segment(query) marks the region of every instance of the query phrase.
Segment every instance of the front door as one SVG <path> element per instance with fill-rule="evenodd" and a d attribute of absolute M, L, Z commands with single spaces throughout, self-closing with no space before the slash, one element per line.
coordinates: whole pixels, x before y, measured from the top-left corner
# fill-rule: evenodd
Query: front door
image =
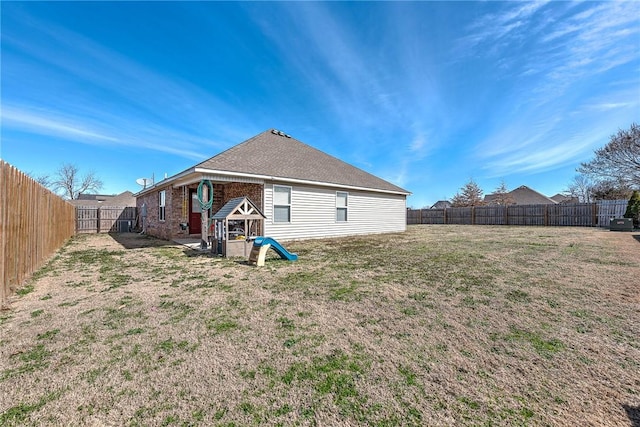
<path fill-rule="evenodd" d="M 201 234 L 201 207 L 197 195 L 197 189 L 190 189 L 189 218 L 189 234 Z"/>

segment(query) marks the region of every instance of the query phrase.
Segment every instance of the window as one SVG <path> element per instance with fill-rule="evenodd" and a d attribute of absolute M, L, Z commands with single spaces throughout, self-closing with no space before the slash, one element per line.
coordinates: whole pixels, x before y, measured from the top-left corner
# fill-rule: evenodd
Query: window
<path fill-rule="evenodd" d="M 281 186 L 274 185 L 273 190 L 273 198 L 274 218 L 274 222 L 290 222 L 291 216 L 291 187 Z"/>
<path fill-rule="evenodd" d="M 336 222 L 347 222 L 348 198 L 348 192 L 336 192 Z"/>
<path fill-rule="evenodd" d="M 166 196 L 166 190 L 163 190 L 159 192 L 159 220 L 161 221 L 165 221 L 165 216 Z"/>
<path fill-rule="evenodd" d="M 197 193 L 194 191 L 192 194 L 191 208 L 191 212 L 194 213 L 201 213 L 202 209 L 201 208 L 200 202 L 199 202 Z"/>

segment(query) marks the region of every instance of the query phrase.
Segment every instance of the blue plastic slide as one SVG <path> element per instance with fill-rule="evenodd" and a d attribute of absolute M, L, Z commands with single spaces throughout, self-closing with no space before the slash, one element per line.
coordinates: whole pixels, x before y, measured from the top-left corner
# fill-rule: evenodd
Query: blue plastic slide
<path fill-rule="evenodd" d="M 253 246 L 256 247 L 261 247 L 265 245 L 270 244 L 271 248 L 277 252 L 281 258 L 286 259 L 290 261 L 296 261 L 298 258 L 297 254 L 293 254 L 289 252 L 279 243 L 275 239 L 268 237 L 259 236 L 254 239 Z"/>

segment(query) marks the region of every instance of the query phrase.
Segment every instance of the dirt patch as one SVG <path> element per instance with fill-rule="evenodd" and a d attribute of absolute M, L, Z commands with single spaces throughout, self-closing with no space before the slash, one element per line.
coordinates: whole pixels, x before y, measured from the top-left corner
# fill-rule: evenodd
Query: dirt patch
<path fill-rule="evenodd" d="M 0 313 L 0 425 L 359 425 L 632 425 L 640 403 L 640 291 L 639 233 L 620 233 L 584 228 L 449 226 L 412 226 L 407 233 L 292 243 L 286 246 L 301 257 L 295 264 L 271 256 L 263 269 L 249 266 L 242 261 L 199 254 L 179 245 L 136 235 L 87 235 L 74 238 L 37 274 L 22 294 L 12 299 L 11 310 Z"/>

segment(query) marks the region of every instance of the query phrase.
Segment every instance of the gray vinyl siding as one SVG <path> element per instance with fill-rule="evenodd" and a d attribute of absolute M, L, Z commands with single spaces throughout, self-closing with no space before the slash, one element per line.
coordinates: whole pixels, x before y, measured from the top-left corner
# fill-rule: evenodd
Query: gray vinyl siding
<path fill-rule="evenodd" d="M 273 183 L 265 183 L 264 192 L 265 235 L 282 240 L 292 240 L 393 232 L 402 232 L 406 230 L 406 196 L 388 194 L 321 187 L 293 185 L 291 195 L 291 217 L 289 223 L 274 223 L 273 218 Z M 338 223 L 336 215 L 336 191 L 343 191 L 348 192 L 348 221 Z"/>

